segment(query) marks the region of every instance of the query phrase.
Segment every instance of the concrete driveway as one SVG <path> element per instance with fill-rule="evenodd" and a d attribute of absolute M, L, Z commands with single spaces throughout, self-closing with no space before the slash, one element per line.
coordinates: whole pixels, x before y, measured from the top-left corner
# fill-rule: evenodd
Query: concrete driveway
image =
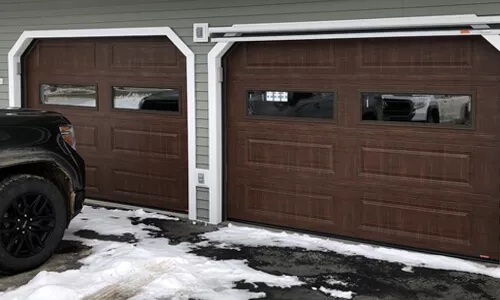
<path fill-rule="evenodd" d="M 224 295 L 234 295 L 227 298 L 210 298 L 209 293 L 196 291 L 196 287 L 182 292 L 176 291 L 164 296 L 157 292 L 149 294 L 154 299 L 246 299 L 252 297 L 266 299 L 411 299 L 500 299 L 500 279 L 484 275 L 450 270 L 439 270 L 421 267 L 405 268 L 404 264 L 367 258 L 361 255 L 345 255 L 330 251 L 309 250 L 302 248 L 282 246 L 250 246 L 207 239 L 205 234 L 218 231 L 222 228 L 180 219 L 159 218 L 155 215 L 143 214 L 139 217 L 133 216 L 114 216 L 114 210 L 98 210 L 111 222 L 116 219 L 141 229 L 146 235 L 141 236 L 129 228 L 120 233 L 115 228 L 108 234 L 81 225 L 90 220 L 86 217 L 91 208 L 86 208 L 74 228 L 70 230 L 71 236 L 65 240 L 50 261 L 37 270 L 13 276 L 3 275 L 0 279 L 0 291 L 5 292 L 0 299 L 23 299 L 26 294 L 35 299 L 44 284 L 55 284 L 47 278 L 61 274 L 66 274 L 65 271 L 92 268 L 89 258 L 98 251 L 100 243 L 110 243 L 116 247 L 122 245 L 138 246 L 147 234 L 147 239 L 163 239 L 172 247 L 183 246 L 188 256 L 206 259 L 204 264 L 222 262 L 243 262 L 258 273 L 280 278 L 294 278 L 302 283 L 286 286 L 261 282 L 257 279 L 248 279 L 244 275 L 232 283 L 231 287 L 224 286 L 218 289 L 227 289 Z M 138 291 L 109 288 L 117 285 L 112 284 L 90 292 L 83 299 L 142 299 Z M 37 276 L 47 281 L 29 291 L 30 281 L 41 272 L 45 274 Z M 164 276 L 164 271 L 160 271 L 148 283 L 141 282 L 137 289 L 149 284 L 154 285 L 156 277 Z M 175 275 L 162 284 L 176 279 Z M 248 294 L 239 294 L 234 291 L 239 290 Z M 180 278 L 187 273 L 178 273 Z M 174 257 L 182 258 L 183 253 Z"/>

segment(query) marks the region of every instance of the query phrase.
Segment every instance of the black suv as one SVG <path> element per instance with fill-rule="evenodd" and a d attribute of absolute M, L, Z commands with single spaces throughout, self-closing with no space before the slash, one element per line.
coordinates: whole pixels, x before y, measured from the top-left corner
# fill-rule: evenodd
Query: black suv
<path fill-rule="evenodd" d="M 0 270 L 8 272 L 21 272 L 37 267 L 49 259 L 58 246 L 71 219 L 81 211 L 84 198 L 85 174 L 84 161 L 75 150 L 75 139 L 72 123 L 59 113 L 25 109 L 0 109 Z"/>

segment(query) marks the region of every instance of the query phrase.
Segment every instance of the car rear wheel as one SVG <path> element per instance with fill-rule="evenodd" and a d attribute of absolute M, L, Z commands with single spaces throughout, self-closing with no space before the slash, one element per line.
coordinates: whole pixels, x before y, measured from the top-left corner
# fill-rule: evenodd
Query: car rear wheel
<path fill-rule="evenodd" d="M 62 239 L 67 223 L 67 213 L 65 201 L 59 190 L 53 183 L 42 177 L 30 175 L 17 175 L 6 179 L 0 185 L 0 270 L 8 272 L 23 272 L 38 267 L 51 257 Z"/>

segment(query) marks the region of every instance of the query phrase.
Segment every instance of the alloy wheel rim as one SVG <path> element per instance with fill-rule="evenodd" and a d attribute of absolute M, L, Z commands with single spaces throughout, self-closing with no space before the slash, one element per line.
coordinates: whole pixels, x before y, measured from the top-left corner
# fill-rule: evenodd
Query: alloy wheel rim
<path fill-rule="evenodd" d="M 47 242 L 55 227 L 56 219 L 53 206 L 50 200 L 42 194 L 34 193 L 27 193 L 15 199 L 6 209 L 0 219 L 0 242 L 5 250 L 14 257 L 19 258 L 31 257 L 41 252 L 46 246 Z"/>

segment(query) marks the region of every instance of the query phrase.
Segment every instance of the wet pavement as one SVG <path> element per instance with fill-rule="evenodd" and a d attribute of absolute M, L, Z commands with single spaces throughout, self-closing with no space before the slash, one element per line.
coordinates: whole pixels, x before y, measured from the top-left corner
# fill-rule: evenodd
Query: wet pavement
<path fill-rule="evenodd" d="M 238 259 L 248 261 L 248 265 L 257 270 L 276 275 L 289 275 L 296 276 L 307 284 L 286 289 L 268 287 L 264 284 L 248 284 L 244 282 L 235 283 L 237 288 L 266 293 L 267 297 L 261 299 L 302 299 L 313 300 L 336 299 L 318 290 L 321 287 L 343 291 L 351 291 L 355 293 L 353 299 L 479 299 L 495 300 L 500 298 L 500 279 L 474 274 L 417 268 L 407 271 L 402 270 L 404 265 L 369 259 L 359 256 L 346 256 L 331 252 L 308 251 L 301 249 L 270 247 L 248 247 L 240 246 L 236 249 L 219 247 L 213 242 L 206 242 L 195 248 L 191 253 L 217 260 Z M 92 249 L 78 242 L 64 241 L 55 255 L 42 268 L 13 276 L 0 275 L 0 290 L 4 290 L 25 284 L 42 270 L 59 272 L 71 269 L 77 269 L 82 265 L 77 261 L 91 254 Z M 148 229 L 150 235 L 159 238 L 165 237 L 174 245 L 185 242 L 194 244 L 204 241 L 200 234 L 218 229 L 218 227 L 184 220 L 178 221 L 155 219 L 131 219 L 132 224 L 142 223 L 153 226 L 158 229 Z M 133 234 L 125 233 L 121 236 L 109 235 L 102 235 L 90 230 L 81 230 L 74 234 L 83 238 L 136 244 L 137 239 Z"/>

